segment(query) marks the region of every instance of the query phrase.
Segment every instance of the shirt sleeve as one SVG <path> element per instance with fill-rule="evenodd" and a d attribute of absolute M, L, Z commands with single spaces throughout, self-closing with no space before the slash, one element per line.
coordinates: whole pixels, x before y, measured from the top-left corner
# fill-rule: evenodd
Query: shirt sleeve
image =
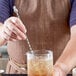
<path fill-rule="evenodd" d="M 3 23 L 6 19 L 10 17 L 12 12 L 12 4 L 9 3 L 13 0 L 0 0 L 0 22 L 2 22 Z"/>
<path fill-rule="evenodd" d="M 70 20 L 70 27 L 71 27 L 76 24 L 76 0 L 72 0 L 71 7 Z"/>

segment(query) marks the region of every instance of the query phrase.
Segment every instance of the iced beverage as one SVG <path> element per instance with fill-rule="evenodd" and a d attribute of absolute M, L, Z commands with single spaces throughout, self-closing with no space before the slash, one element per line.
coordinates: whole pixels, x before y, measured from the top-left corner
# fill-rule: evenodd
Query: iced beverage
<path fill-rule="evenodd" d="M 27 66 L 28 72 L 28 76 L 52 76 L 53 72 L 53 53 L 50 51 L 48 51 L 44 53 L 37 53 L 39 54 L 32 52 L 33 53 L 28 53 L 27 58 Z"/>

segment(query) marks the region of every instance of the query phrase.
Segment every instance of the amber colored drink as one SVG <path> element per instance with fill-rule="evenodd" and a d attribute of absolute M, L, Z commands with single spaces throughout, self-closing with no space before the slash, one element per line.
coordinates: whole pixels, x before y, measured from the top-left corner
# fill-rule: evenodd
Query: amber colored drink
<path fill-rule="evenodd" d="M 31 53 L 28 58 L 27 56 L 27 62 L 28 72 L 28 76 L 52 76 L 53 72 L 53 61 L 52 52 L 50 52 L 46 54 L 35 54 L 31 55 Z"/>

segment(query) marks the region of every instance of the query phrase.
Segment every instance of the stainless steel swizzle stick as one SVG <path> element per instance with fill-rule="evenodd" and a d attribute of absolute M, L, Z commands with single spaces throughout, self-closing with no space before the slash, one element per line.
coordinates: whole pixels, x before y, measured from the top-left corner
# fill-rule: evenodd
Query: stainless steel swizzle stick
<path fill-rule="evenodd" d="M 20 17 L 20 16 L 17 8 L 15 7 L 17 6 L 13 6 L 14 13 L 16 14 L 19 19 Z M 26 38 L 30 51 L 32 51 L 32 48 L 28 38 L 26 34 L 25 33 L 26 37 Z"/>

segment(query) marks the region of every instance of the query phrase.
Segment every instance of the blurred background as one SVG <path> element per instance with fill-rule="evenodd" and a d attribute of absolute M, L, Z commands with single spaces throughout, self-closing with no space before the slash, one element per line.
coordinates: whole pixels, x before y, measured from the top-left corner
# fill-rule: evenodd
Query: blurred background
<path fill-rule="evenodd" d="M 1 46 L 0 49 L 0 73 L 2 71 L 3 72 L 4 70 L 4 74 L 6 69 L 6 68 L 9 57 L 8 59 L 7 47 L 7 45 L 3 45 L 5 46 Z"/>

